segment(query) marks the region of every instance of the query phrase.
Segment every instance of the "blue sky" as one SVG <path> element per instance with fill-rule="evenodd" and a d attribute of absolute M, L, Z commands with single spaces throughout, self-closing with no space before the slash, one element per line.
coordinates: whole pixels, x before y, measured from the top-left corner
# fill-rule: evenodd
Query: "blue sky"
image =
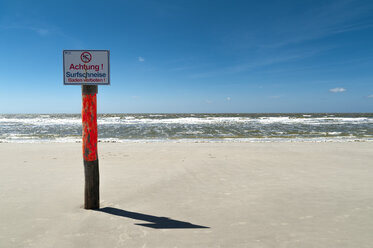
<path fill-rule="evenodd" d="M 62 49 L 108 49 L 111 53 L 111 86 L 99 86 L 98 111 L 102 113 L 207 112 L 373 112 L 373 1 L 319 1 L 315 0 L 277 1 L 191 1 L 154 1 L 34 1 L 0 0 L 0 113 L 79 113 L 81 109 L 81 91 L 79 86 L 63 86 Z"/>

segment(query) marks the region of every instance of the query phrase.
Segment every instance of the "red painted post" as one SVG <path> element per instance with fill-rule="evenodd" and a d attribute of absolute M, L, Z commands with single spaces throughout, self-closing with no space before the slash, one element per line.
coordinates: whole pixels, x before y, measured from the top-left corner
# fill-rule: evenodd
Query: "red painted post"
<path fill-rule="evenodd" d="M 97 103 L 96 99 L 97 89 L 97 85 L 82 85 L 82 108 L 83 140 L 83 155 L 84 161 L 85 183 L 85 196 L 84 209 L 99 209 L 99 168 L 98 164 L 97 143 Z"/>

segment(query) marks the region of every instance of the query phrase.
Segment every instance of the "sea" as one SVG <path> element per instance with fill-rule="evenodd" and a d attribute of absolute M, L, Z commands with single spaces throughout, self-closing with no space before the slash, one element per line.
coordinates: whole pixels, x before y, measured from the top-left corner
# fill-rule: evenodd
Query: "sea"
<path fill-rule="evenodd" d="M 373 113 L 316 113 L 278 114 L 259 114 L 98 114 L 98 136 L 99 142 L 201 142 L 369 142 L 373 141 Z M 0 114 L 0 143 L 39 143 L 62 142 L 81 142 L 82 130 L 81 114 Z"/>

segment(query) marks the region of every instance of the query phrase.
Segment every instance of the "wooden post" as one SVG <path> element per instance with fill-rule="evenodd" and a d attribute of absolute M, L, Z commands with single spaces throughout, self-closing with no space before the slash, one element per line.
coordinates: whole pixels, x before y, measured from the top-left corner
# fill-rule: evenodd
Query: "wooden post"
<path fill-rule="evenodd" d="M 83 140 L 83 153 L 84 163 L 85 185 L 85 194 L 84 209 L 99 209 L 99 167 L 97 149 L 97 103 L 96 99 L 97 89 L 98 85 L 82 85 L 82 108 Z"/>

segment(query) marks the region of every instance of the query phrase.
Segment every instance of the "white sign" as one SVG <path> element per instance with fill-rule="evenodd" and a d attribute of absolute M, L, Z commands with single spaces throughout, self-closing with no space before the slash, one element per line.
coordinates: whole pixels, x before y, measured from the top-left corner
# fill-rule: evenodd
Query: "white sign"
<path fill-rule="evenodd" d="M 64 84 L 67 85 L 110 85 L 110 70 L 109 57 L 110 55 L 108 50 L 63 50 L 63 62 Z"/>

